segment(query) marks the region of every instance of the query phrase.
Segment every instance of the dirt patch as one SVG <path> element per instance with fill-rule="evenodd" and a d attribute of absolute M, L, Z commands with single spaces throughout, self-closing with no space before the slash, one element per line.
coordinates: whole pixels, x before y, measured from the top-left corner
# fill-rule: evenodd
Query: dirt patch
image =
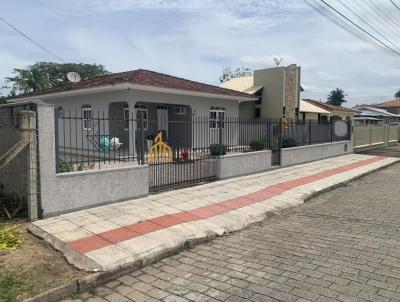
<path fill-rule="evenodd" d="M 13 221 L 13 224 L 17 223 L 21 225 L 24 241 L 16 250 L 0 250 L 0 301 L 5 301 L 9 302 L 18 301 L 63 284 L 73 279 L 87 275 L 87 273 L 78 270 L 67 263 L 62 254 L 52 248 L 42 240 L 33 235 L 27 231 L 27 223 L 22 221 Z M 8 226 L 10 223 L 5 224 L 0 222 L 0 227 Z"/>

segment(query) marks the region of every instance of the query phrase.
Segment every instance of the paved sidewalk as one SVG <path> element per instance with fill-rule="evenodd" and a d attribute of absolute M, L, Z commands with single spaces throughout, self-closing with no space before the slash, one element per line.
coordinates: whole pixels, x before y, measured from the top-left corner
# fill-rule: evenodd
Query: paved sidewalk
<path fill-rule="evenodd" d="M 66 302 L 154 302 L 158 301 L 171 302 L 328 302 L 400 302 L 400 204 L 399 200 L 400 190 L 398 176 L 400 172 L 400 164 L 397 164 L 311 199 L 310 202 L 291 208 L 235 233 L 217 238 L 209 243 L 200 245 L 133 272 L 127 273 L 92 290 L 61 301 Z"/>
<path fill-rule="evenodd" d="M 241 229 L 251 223 L 262 220 L 268 212 L 280 210 L 303 203 L 305 198 L 314 193 L 336 185 L 397 161 L 398 159 L 355 154 L 325 160 L 276 170 L 260 174 L 237 178 L 155 195 L 143 198 L 81 211 L 35 222 L 31 226 L 32 231 L 45 239 L 56 248 L 62 250 L 69 261 L 78 267 L 88 270 L 109 270 L 122 265 L 140 260 L 145 263 L 161 255 L 167 250 L 182 249 L 188 241 L 221 235 L 225 233 Z"/>

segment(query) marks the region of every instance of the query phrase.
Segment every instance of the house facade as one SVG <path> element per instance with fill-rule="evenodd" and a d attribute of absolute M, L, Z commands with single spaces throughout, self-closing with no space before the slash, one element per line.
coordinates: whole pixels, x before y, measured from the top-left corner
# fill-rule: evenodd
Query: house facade
<path fill-rule="evenodd" d="M 137 146 L 139 119 L 143 120 L 143 129 L 145 138 L 153 139 L 161 130 L 165 138 L 172 144 L 195 147 L 194 144 L 202 144 L 201 140 L 193 141 L 191 136 L 195 132 L 201 132 L 204 136 L 204 141 L 210 142 L 209 136 L 216 136 L 216 121 L 222 121 L 227 117 L 239 117 L 239 107 L 242 102 L 254 101 L 258 98 L 253 95 L 235 91 L 146 70 L 135 70 L 128 72 L 111 74 L 57 88 L 52 88 L 16 97 L 12 102 L 22 102 L 28 100 L 40 100 L 54 105 L 56 116 L 60 118 L 57 126 L 61 143 L 67 153 L 69 149 L 92 149 L 94 141 L 98 144 L 98 137 L 118 138 L 121 148 L 128 149 L 133 153 Z M 200 119 L 202 117 L 210 119 L 210 123 L 199 123 L 198 126 L 205 129 L 189 129 L 197 126 L 191 122 L 196 117 Z M 238 137 L 230 137 L 230 140 L 238 140 Z"/>
<path fill-rule="evenodd" d="M 318 121 L 318 123 L 326 123 L 330 121 L 330 117 L 331 113 L 327 110 L 308 102 L 304 100 L 300 100 L 300 104 L 299 109 L 300 113 L 299 115 L 299 119 L 303 121 L 304 123 L 309 120 Z"/>
<path fill-rule="evenodd" d="M 320 108 L 329 112 L 329 120 L 335 121 L 338 120 L 342 120 L 346 121 L 353 120 L 355 115 L 357 114 L 357 110 L 349 109 L 350 108 L 336 106 L 319 101 L 308 99 L 303 99 L 303 101 Z"/>
<path fill-rule="evenodd" d="M 386 110 L 387 111 L 390 113 L 397 114 L 395 115 L 400 115 L 400 100 L 396 99 L 397 100 L 392 100 L 381 103 L 373 106 L 374 107 Z"/>
<path fill-rule="evenodd" d="M 366 125 L 367 124 L 372 124 L 376 125 L 392 123 L 396 123 L 400 121 L 400 115 L 395 114 L 391 113 L 386 110 L 369 106 L 362 105 L 358 105 L 352 108 L 358 111 L 355 117 L 356 124 Z"/>
<path fill-rule="evenodd" d="M 257 70 L 254 71 L 254 75 L 241 77 L 237 78 L 233 78 L 221 84 L 220 87 L 252 94 L 260 98 L 256 101 L 251 103 L 243 103 L 240 107 L 240 115 L 245 117 L 266 118 L 282 118 L 284 117 L 292 119 L 298 117 L 299 109 L 299 104 L 301 88 L 300 81 L 301 68 L 295 64 L 284 67 L 280 67 Z"/>

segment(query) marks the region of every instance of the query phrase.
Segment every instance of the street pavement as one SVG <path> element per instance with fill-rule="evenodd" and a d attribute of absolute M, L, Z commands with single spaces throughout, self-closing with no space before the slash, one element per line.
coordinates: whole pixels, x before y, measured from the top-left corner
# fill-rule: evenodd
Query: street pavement
<path fill-rule="evenodd" d="M 35 222 L 30 226 L 30 230 L 46 240 L 56 248 L 61 250 L 69 261 L 77 267 L 90 271 L 109 271 L 120 267 L 137 263 L 146 264 L 169 254 L 178 252 L 193 244 L 242 229 L 252 223 L 262 221 L 268 214 L 301 204 L 311 195 L 392 163 L 400 159 L 356 154 L 351 154 L 310 163 L 232 179 L 154 195 L 148 197 L 95 208 L 89 209 Z"/>
<path fill-rule="evenodd" d="M 400 164 L 396 164 L 312 199 L 306 203 L 283 211 L 245 229 L 216 239 L 207 244 L 200 245 L 129 274 L 125 275 L 98 288 L 93 292 L 64 300 L 62 302 L 147 301 L 268 301 L 361 301 L 380 302 L 400 301 L 400 188 L 399 184 Z"/>

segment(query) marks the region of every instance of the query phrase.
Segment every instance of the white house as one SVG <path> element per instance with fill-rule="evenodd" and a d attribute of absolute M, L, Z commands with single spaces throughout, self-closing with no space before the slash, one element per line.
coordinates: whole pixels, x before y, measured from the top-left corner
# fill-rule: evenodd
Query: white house
<path fill-rule="evenodd" d="M 33 100 L 40 100 L 54 105 L 57 117 L 70 117 L 71 119 L 62 119 L 58 124 L 60 146 L 77 150 L 92 149 L 92 144 L 99 144 L 99 139 L 102 135 L 119 138 L 124 147 L 132 151 L 137 143 L 137 137 L 135 121 L 139 116 L 143 116 L 144 135 L 153 137 L 162 130 L 170 142 L 174 141 L 182 145 L 193 145 L 192 139 L 193 133 L 200 132 L 205 136 L 216 135 L 216 120 L 224 121 L 225 117 L 239 117 L 239 103 L 257 100 L 259 98 L 251 94 L 236 91 L 172 76 L 147 70 L 140 69 L 131 71 L 110 74 L 56 88 L 51 88 L 14 97 L 9 101 L 18 102 Z M 192 129 L 197 125 L 190 122 L 196 116 L 200 121 L 202 116 L 207 118 L 207 122 L 200 124 L 208 129 Z"/>

